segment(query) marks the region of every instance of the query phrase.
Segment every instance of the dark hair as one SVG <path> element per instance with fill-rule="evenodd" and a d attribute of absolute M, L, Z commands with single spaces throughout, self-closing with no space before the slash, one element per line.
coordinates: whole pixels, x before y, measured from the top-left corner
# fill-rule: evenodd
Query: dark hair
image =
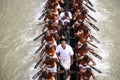
<path fill-rule="evenodd" d="M 45 45 L 46 50 L 47 49 L 51 46 L 50 45 L 49 43 Z"/>
<path fill-rule="evenodd" d="M 47 71 L 43 71 L 42 73 L 42 77 L 46 79 L 48 74 L 47 75 Z"/>
<path fill-rule="evenodd" d="M 88 13 L 87 12 L 86 8 L 85 10 L 84 8 L 81 13 L 84 14 Z"/>
<path fill-rule="evenodd" d="M 84 26 L 84 23 L 82 22 L 80 22 L 80 26 Z"/>
<path fill-rule="evenodd" d="M 79 6 L 82 6 L 82 2 L 81 3 L 80 1 Z"/>
<path fill-rule="evenodd" d="M 88 33 L 89 29 L 85 29 L 84 32 L 84 33 Z"/>
<path fill-rule="evenodd" d="M 91 68 L 86 68 L 86 72 L 88 73 L 91 73 Z"/>
<path fill-rule="evenodd" d="M 45 60 L 50 60 L 50 56 L 48 55 L 46 55 Z"/>
<path fill-rule="evenodd" d="M 53 22 L 53 20 L 49 20 L 48 23 L 48 24 L 52 24 Z"/>
<path fill-rule="evenodd" d="M 84 58 L 83 59 L 85 62 L 88 61 L 88 55 L 84 55 Z"/>

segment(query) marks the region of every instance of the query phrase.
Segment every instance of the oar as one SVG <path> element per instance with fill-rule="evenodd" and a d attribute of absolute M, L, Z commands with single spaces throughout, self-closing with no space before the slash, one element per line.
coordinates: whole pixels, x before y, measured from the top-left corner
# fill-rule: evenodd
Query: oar
<path fill-rule="evenodd" d="M 88 0 L 86 0 L 89 4 L 90 5 L 93 7 L 95 6 Z"/>
<path fill-rule="evenodd" d="M 95 25 L 90 22 L 89 22 L 86 20 L 90 25 L 92 27 L 97 31 L 99 31 L 99 28 L 95 26 Z"/>
<path fill-rule="evenodd" d="M 91 45 L 96 48 L 99 48 L 97 46 L 87 41 L 87 43 Z"/>
<path fill-rule="evenodd" d="M 100 43 L 100 41 L 93 36 L 91 37 L 98 43 Z"/>
<path fill-rule="evenodd" d="M 100 73 L 103 73 L 101 71 L 96 68 L 92 66 L 89 66 L 97 72 Z"/>
<path fill-rule="evenodd" d="M 90 50 L 90 53 L 94 55 L 96 57 L 101 60 L 103 58 L 94 52 L 91 52 Z"/>
<path fill-rule="evenodd" d="M 44 42 L 38 49 L 35 53 L 35 54 L 38 53 L 45 44 L 47 42 Z"/>
<path fill-rule="evenodd" d="M 95 12 L 97 11 L 95 10 L 86 4 L 84 5 L 92 11 Z"/>
<path fill-rule="evenodd" d="M 40 20 L 45 16 L 46 12 L 42 13 L 42 15 L 37 19 Z"/>
<path fill-rule="evenodd" d="M 90 18 L 95 22 L 97 22 L 97 20 L 91 16 L 92 15 L 87 14 L 89 18 Z"/>
<path fill-rule="evenodd" d="M 43 58 L 46 54 L 44 52 L 44 54 L 40 60 L 38 61 L 34 67 L 34 69 L 36 69 L 42 60 Z"/>
<path fill-rule="evenodd" d="M 32 78 L 33 79 L 35 79 L 41 74 L 42 70 L 38 71 Z"/>
<path fill-rule="evenodd" d="M 46 22 L 40 22 L 42 23 L 38 23 L 37 25 L 41 25 L 45 23 Z"/>
<path fill-rule="evenodd" d="M 32 40 L 35 41 L 36 40 L 46 33 L 48 30 L 47 30 L 34 39 Z"/>

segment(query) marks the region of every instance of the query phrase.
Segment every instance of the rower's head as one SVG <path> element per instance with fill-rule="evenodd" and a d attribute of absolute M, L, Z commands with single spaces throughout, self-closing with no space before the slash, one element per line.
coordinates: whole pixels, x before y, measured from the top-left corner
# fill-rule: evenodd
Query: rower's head
<path fill-rule="evenodd" d="M 83 59 L 86 63 L 88 60 L 88 55 L 84 55 Z"/>
<path fill-rule="evenodd" d="M 83 47 L 87 47 L 87 43 L 83 43 L 82 47 L 83 45 Z"/>
<path fill-rule="evenodd" d="M 61 45 L 64 50 L 66 47 L 66 40 L 64 39 L 62 40 L 61 41 Z"/>
<path fill-rule="evenodd" d="M 49 49 L 50 47 L 50 43 L 49 43 L 45 45 L 45 49 Z"/>
<path fill-rule="evenodd" d="M 47 56 L 46 54 L 45 61 L 49 61 L 50 60 L 50 56 L 48 54 Z"/>
<path fill-rule="evenodd" d="M 82 2 L 81 1 L 78 5 L 81 7 L 82 6 Z"/>
<path fill-rule="evenodd" d="M 86 68 L 86 72 L 90 74 L 91 72 L 91 68 Z"/>
<path fill-rule="evenodd" d="M 47 71 L 43 71 L 42 73 L 42 77 L 46 79 L 48 74 L 48 72 Z"/>
<path fill-rule="evenodd" d="M 85 29 L 84 32 L 86 34 L 88 34 L 89 30 L 90 29 Z"/>
<path fill-rule="evenodd" d="M 48 23 L 50 26 L 53 22 L 53 20 L 49 20 Z"/>
<path fill-rule="evenodd" d="M 80 22 L 80 27 L 84 27 L 84 23 L 82 22 Z"/>
<path fill-rule="evenodd" d="M 84 9 L 80 12 L 83 14 L 87 14 L 87 10 L 85 9 Z"/>

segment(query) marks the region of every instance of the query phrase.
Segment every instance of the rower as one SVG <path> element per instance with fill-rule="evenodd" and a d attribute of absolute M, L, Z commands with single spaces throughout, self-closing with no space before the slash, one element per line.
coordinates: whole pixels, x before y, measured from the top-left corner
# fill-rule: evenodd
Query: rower
<path fill-rule="evenodd" d="M 80 74 L 80 76 L 79 74 L 80 78 L 79 76 L 80 80 L 90 80 L 91 76 L 93 79 L 94 80 L 96 80 L 96 77 L 94 73 L 91 68 L 80 68 L 80 72 L 79 70 Z"/>
<path fill-rule="evenodd" d="M 56 58 L 54 58 L 48 55 L 46 55 L 45 60 L 44 59 L 40 66 L 40 69 L 44 69 L 44 65 L 48 66 L 47 67 L 47 69 L 50 73 L 51 72 L 52 75 L 56 76 L 57 71 L 57 67 L 58 59 Z"/>
<path fill-rule="evenodd" d="M 74 13 L 73 18 L 73 20 L 85 22 L 84 21 L 86 17 L 88 21 L 89 20 L 90 20 L 88 16 L 87 17 L 87 12 L 89 12 L 85 9 L 84 8 L 81 12 L 79 9 Z"/>
<path fill-rule="evenodd" d="M 63 79 L 64 78 L 63 80 L 70 80 L 70 67 L 73 63 L 73 57 L 74 53 L 71 46 L 67 44 L 66 43 L 65 39 L 63 39 L 62 41 L 61 39 L 61 44 L 58 45 L 56 49 L 56 54 L 57 52 L 58 57 L 60 60 L 60 65 L 62 66 L 60 66 L 62 70 L 63 71 L 64 71 Z"/>
<path fill-rule="evenodd" d="M 59 28 L 57 23 L 55 22 L 52 21 L 54 20 L 49 20 L 47 24 L 46 22 L 45 25 L 42 30 L 43 33 L 44 31 L 47 27 L 50 32 L 53 37 L 54 35 L 54 38 L 58 41 L 59 36 L 58 38 L 58 32 Z"/>
<path fill-rule="evenodd" d="M 58 23 L 58 14 L 55 13 L 50 11 L 47 11 L 47 15 L 45 16 L 44 20 L 46 23 L 50 20 L 54 20 L 53 21 Z"/>
<path fill-rule="evenodd" d="M 49 71 L 43 71 L 41 75 L 39 76 L 38 80 L 43 80 L 41 79 L 50 80 L 55 80 L 55 76 Z"/>
<path fill-rule="evenodd" d="M 77 35 L 83 33 L 85 29 L 89 29 L 90 34 L 91 32 L 90 28 L 88 28 L 88 26 L 84 24 L 84 23 L 80 21 L 76 21 L 72 26 L 72 28 L 76 31 L 75 35 Z"/>
<path fill-rule="evenodd" d="M 54 58 L 58 57 L 56 55 L 56 46 L 52 44 L 49 43 L 45 45 L 45 49 L 44 47 L 40 53 L 40 58 L 42 58 L 43 54 L 46 54 L 52 57 L 56 57 Z"/>
<path fill-rule="evenodd" d="M 78 45 L 81 45 L 87 42 L 92 42 L 93 40 L 93 39 L 90 32 L 89 33 L 89 29 L 85 29 L 83 32 L 83 33 L 74 34 L 78 37 L 79 37 Z M 89 38 L 89 39 L 88 40 L 88 38 Z"/>
<path fill-rule="evenodd" d="M 90 55 L 86 54 L 85 55 L 77 58 L 77 60 L 79 63 L 79 67 L 85 68 L 90 66 L 91 67 L 96 65 L 96 63 L 92 57 Z M 92 63 L 93 64 L 90 63 L 91 61 Z"/>
<path fill-rule="evenodd" d="M 43 44 L 45 40 L 46 41 L 49 43 L 53 44 L 57 46 L 57 44 L 55 38 L 49 33 L 51 32 L 46 32 L 44 36 L 43 36 L 41 40 L 41 44 Z"/>
<path fill-rule="evenodd" d="M 88 53 L 88 51 L 93 52 L 93 50 L 90 46 L 89 48 L 85 42 L 83 45 L 78 45 L 77 48 L 77 53 L 79 57 L 81 57 Z"/>

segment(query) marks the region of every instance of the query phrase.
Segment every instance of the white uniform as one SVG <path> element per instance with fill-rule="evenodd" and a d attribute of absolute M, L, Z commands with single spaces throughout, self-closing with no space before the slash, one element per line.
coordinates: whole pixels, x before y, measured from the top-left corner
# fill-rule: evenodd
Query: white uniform
<path fill-rule="evenodd" d="M 59 20 L 63 20 L 61 19 L 65 16 L 65 12 L 62 12 L 59 16 Z M 71 12 L 68 11 L 68 16 L 71 20 L 72 19 L 72 15 Z"/>
<path fill-rule="evenodd" d="M 66 48 L 64 50 L 61 45 L 62 44 L 59 44 L 56 49 L 56 52 L 59 53 L 60 53 L 61 60 L 60 63 L 65 70 L 71 69 L 70 68 L 71 57 L 74 53 L 72 49 L 72 47 L 67 44 L 66 43 Z"/>

